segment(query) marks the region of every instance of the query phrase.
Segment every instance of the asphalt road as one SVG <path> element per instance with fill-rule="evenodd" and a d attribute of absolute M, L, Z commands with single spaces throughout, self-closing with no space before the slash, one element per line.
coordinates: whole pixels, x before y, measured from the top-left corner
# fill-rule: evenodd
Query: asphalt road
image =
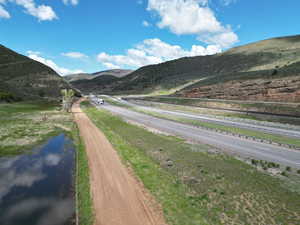
<path fill-rule="evenodd" d="M 128 120 L 133 121 L 146 126 L 152 128 L 171 134 L 176 135 L 188 140 L 201 143 L 209 144 L 229 153 L 240 156 L 244 158 L 251 158 L 278 163 L 282 165 L 289 166 L 300 169 L 300 151 L 290 149 L 278 146 L 253 141 L 214 132 L 192 126 L 158 118 L 126 109 L 121 107 L 113 106 L 106 103 L 105 105 L 99 106 L 116 114 Z"/>
<path fill-rule="evenodd" d="M 159 113 L 172 116 L 177 116 L 181 117 L 185 119 L 191 119 L 199 121 L 213 123 L 215 124 L 227 126 L 255 131 L 263 132 L 263 133 L 279 135 L 288 137 L 293 138 L 300 138 L 300 131 L 290 129 L 286 129 L 275 127 L 264 125 L 265 126 L 260 125 L 243 122 L 238 121 L 234 121 L 223 119 L 215 118 L 207 116 L 184 112 L 176 111 L 164 110 L 157 108 L 150 107 L 138 105 L 131 102 L 125 101 L 126 100 L 114 99 L 125 104 L 127 104 L 136 107 L 140 109 Z"/>

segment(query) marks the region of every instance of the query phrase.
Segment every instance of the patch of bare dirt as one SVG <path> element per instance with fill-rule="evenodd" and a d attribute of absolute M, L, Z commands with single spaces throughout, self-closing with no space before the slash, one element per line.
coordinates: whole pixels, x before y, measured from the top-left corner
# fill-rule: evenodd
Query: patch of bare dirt
<path fill-rule="evenodd" d="M 84 141 L 89 162 L 90 172 L 91 191 L 95 213 L 95 225 L 166 225 L 161 211 L 153 203 L 153 199 L 133 175 L 122 163 L 117 153 L 101 131 L 93 124 L 86 114 L 81 111 L 78 103 L 74 105 L 72 110 L 80 131 L 80 133 Z"/>

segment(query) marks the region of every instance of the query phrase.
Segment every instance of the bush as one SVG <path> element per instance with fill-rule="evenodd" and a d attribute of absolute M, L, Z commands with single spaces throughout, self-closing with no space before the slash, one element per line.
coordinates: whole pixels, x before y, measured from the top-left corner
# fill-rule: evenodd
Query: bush
<path fill-rule="evenodd" d="M 285 171 L 281 172 L 282 177 L 283 176 L 286 176 L 287 178 L 287 175 Z"/>
<path fill-rule="evenodd" d="M 291 167 L 287 166 L 286 168 L 287 169 L 285 170 L 290 172 L 291 171 Z"/>
<path fill-rule="evenodd" d="M 9 102 L 16 100 L 16 98 L 10 93 L 4 92 L 0 92 L 0 101 L 4 101 Z"/>
<path fill-rule="evenodd" d="M 253 159 L 251 161 L 252 165 L 257 165 L 257 160 Z"/>

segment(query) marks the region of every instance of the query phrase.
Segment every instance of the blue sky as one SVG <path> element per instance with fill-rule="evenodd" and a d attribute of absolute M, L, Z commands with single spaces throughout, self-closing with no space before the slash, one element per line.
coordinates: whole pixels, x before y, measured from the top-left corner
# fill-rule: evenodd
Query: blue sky
<path fill-rule="evenodd" d="M 185 56 L 213 54 L 235 46 L 273 37 L 299 34 L 300 28 L 300 1 L 295 0 L 188 0 L 68 0 L 0 0 L 0 43 L 20 53 L 42 62 L 50 66 L 62 75 L 79 72 L 94 72 L 114 68 L 128 68 L 135 69 L 144 65 L 157 63 Z"/>

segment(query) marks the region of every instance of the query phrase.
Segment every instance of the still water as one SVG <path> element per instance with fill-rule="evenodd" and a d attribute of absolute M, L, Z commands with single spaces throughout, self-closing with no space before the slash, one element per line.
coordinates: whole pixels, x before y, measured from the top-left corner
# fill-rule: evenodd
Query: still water
<path fill-rule="evenodd" d="M 75 203 L 74 198 L 73 183 L 74 181 L 73 172 L 75 164 L 75 154 L 74 147 L 71 140 L 62 134 L 51 139 L 45 144 L 40 147 L 33 150 L 29 153 L 13 157 L 4 157 L 0 158 L 0 225 L 70 225 L 74 224 L 74 207 Z"/>

